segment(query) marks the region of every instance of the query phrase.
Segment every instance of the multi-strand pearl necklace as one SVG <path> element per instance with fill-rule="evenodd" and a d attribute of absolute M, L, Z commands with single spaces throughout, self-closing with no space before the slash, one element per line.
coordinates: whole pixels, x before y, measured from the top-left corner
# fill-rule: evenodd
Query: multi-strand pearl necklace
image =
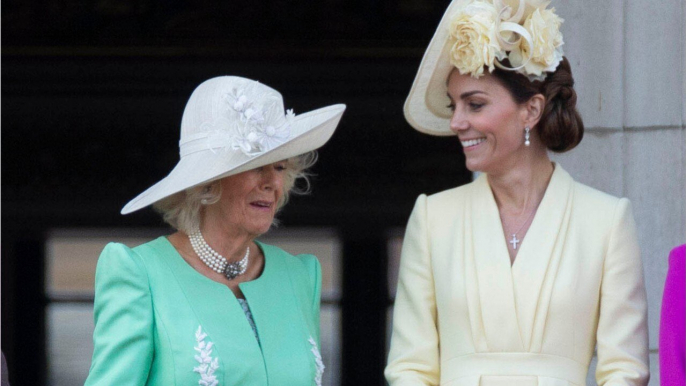
<path fill-rule="evenodd" d="M 216 272 L 224 275 L 228 280 L 232 280 L 246 272 L 249 260 L 250 248 L 248 247 L 244 256 L 240 261 L 229 263 L 227 259 L 211 248 L 206 242 L 201 233 L 198 227 L 189 234 L 189 240 L 194 251 L 207 266 Z"/>

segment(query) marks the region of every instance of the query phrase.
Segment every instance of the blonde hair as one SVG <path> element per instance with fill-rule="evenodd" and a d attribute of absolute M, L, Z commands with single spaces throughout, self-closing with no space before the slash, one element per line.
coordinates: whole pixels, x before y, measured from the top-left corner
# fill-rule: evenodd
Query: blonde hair
<path fill-rule="evenodd" d="M 182 191 L 167 197 L 153 204 L 153 208 L 162 215 L 164 221 L 174 228 L 187 233 L 193 229 L 200 226 L 202 206 L 217 203 L 221 196 L 221 186 L 218 179 Z M 284 181 L 283 194 L 277 203 L 277 212 L 286 204 L 291 193 L 298 194 L 309 194 L 311 187 L 307 170 L 317 161 L 317 153 L 312 151 L 286 160 L 287 166 Z M 303 181 L 303 186 L 295 186 L 298 179 Z"/>

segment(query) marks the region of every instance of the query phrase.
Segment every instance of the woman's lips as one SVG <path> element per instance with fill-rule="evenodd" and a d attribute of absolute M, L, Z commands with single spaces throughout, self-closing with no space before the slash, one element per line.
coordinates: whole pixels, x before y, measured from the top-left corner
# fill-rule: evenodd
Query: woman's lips
<path fill-rule="evenodd" d="M 254 201 L 249 204 L 254 208 L 258 210 L 271 210 L 273 203 L 269 201 L 263 201 L 259 200 L 261 201 Z"/>
<path fill-rule="evenodd" d="M 480 138 L 477 138 L 473 139 L 459 141 L 465 150 L 473 148 L 477 146 L 486 140 L 485 136 Z"/>

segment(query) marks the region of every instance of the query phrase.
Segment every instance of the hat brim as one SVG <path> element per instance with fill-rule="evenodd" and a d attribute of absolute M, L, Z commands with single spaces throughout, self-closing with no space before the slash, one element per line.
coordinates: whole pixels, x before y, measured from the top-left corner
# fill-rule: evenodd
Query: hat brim
<path fill-rule="evenodd" d="M 404 106 L 404 115 L 409 124 L 418 131 L 435 136 L 447 136 L 454 135 L 449 126 L 452 113 L 449 107 L 450 101 L 447 95 L 447 78 L 454 67 L 451 65 L 449 57 L 451 48 L 449 37 L 449 26 L 452 16 L 457 8 L 463 4 L 464 0 L 455 0 L 448 6 L 426 51 L 420 65 L 411 89 Z"/>
<path fill-rule="evenodd" d="M 322 146 L 330 139 L 341 118 L 346 107 L 343 103 L 329 106 L 298 115 L 294 119 L 291 125 L 291 139 L 284 143 L 260 155 L 251 157 L 239 151 L 227 151 L 220 149 L 207 150 L 193 153 L 181 158 L 170 174 L 126 204 L 121 211 L 122 214 L 127 214 L 143 208 L 171 195 L 204 183 L 219 179 L 306 153 Z"/>

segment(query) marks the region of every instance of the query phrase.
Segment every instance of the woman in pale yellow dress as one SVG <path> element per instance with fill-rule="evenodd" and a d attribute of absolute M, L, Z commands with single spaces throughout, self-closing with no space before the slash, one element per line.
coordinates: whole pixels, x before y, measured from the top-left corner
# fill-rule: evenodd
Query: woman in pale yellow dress
<path fill-rule="evenodd" d="M 649 377 L 646 299 L 639 248 L 629 200 L 616 198 L 576 182 L 560 165 L 550 162 L 548 151 L 562 152 L 574 148 L 583 138 L 583 124 L 577 109 L 570 64 L 562 55 L 561 19 L 544 2 L 473 0 L 452 2 L 425 54 L 405 107 L 406 120 L 417 130 L 434 135 L 457 136 L 463 147 L 468 170 L 482 172 L 473 183 L 429 196 L 420 195 L 409 220 L 403 246 L 391 344 L 386 377 L 391 385 L 508 386 L 540 386 L 585 385 L 589 365 L 597 347 L 598 362 L 595 377 L 599 385 L 646 385 Z"/>

